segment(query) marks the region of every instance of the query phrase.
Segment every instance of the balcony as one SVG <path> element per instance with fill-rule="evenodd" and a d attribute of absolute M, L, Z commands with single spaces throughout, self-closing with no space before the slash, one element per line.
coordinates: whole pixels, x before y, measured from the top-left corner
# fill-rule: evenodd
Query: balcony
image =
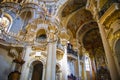
<path fill-rule="evenodd" d="M 73 50 L 72 45 L 69 43 L 67 47 L 67 49 L 68 57 L 73 59 L 77 59 L 77 52 Z"/>

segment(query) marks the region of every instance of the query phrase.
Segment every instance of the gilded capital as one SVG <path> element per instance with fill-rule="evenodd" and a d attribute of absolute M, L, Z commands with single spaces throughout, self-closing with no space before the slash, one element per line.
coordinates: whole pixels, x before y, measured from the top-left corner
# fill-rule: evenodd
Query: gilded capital
<path fill-rule="evenodd" d="M 49 32 L 56 33 L 57 31 L 57 27 L 55 25 L 49 24 L 48 29 Z"/>
<path fill-rule="evenodd" d="M 66 45 L 68 40 L 70 39 L 70 38 L 66 31 L 62 30 L 64 31 L 61 31 L 59 35 L 60 39 L 62 45 Z"/>
<path fill-rule="evenodd" d="M 73 39 L 72 41 L 71 39 L 71 44 L 73 45 L 73 49 L 76 50 L 78 50 L 79 43 L 78 45 L 77 39 Z"/>
<path fill-rule="evenodd" d="M 53 42 L 57 40 L 57 35 L 53 32 L 49 32 L 48 35 L 48 42 Z"/>

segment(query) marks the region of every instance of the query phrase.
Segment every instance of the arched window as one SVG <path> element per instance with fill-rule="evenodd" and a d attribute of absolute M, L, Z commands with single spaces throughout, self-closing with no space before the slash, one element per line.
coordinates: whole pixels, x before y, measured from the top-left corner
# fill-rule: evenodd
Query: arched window
<path fill-rule="evenodd" d="M 38 39 L 42 39 L 43 40 L 47 38 L 46 34 L 42 34 L 37 37 Z"/>
<path fill-rule="evenodd" d="M 90 60 L 88 56 L 85 56 L 85 59 L 86 71 L 90 71 Z"/>
<path fill-rule="evenodd" d="M 11 29 L 12 21 L 12 17 L 7 13 L 6 13 L 2 14 L 2 16 L 0 18 L 0 30 L 4 30 L 5 32 L 9 32 L 10 27 Z"/>
<path fill-rule="evenodd" d="M 10 20 L 5 16 L 4 16 L 0 18 L 0 28 L 5 30 L 6 32 L 10 24 Z"/>
<path fill-rule="evenodd" d="M 32 67 L 34 68 L 30 69 L 32 73 L 32 75 L 28 76 L 32 78 L 28 80 L 42 80 L 43 70 L 43 65 L 41 61 L 34 61 L 31 66 Z"/>
<path fill-rule="evenodd" d="M 47 38 L 46 32 L 45 29 L 42 29 L 38 30 L 38 31 L 36 35 L 36 41 L 39 42 L 43 43 L 46 42 Z"/>

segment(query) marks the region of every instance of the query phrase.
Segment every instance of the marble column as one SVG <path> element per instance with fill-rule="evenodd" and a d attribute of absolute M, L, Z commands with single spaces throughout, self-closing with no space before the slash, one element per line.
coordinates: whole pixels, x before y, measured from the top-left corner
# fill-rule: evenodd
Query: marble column
<path fill-rule="evenodd" d="M 69 72 L 68 68 L 67 55 L 67 44 L 66 46 L 67 42 L 66 40 L 64 41 L 62 42 L 64 42 L 63 47 L 64 45 L 64 54 L 62 59 L 60 63 L 61 65 L 61 73 L 62 75 L 60 80 L 68 80 L 68 72 Z"/>
<path fill-rule="evenodd" d="M 45 80 L 47 80 L 51 79 L 51 66 L 52 60 L 51 62 L 52 58 L 52 43 L 48 43 L 47 48 L 48 46 L 47 51 L 47 58 L 46 71 Z"/>
<path fill-rule="evenodd" d="M 81 76 L 80 71 L 80 61 L 79 54 L 79 50 L 78 52 L 78 78 L 80 79 Z"/>
<path fill-rule="evenodd" d="M 53 43 L 52 52 L 52 65 L 51 63 L 52 67 L 51 65 L 52 69 L 52 79 L 50 80 L 55 80 L 56 76 L 56 46 L 57 42 L 55 42 Z"/>
<path fill-rule="evenodd" d="M 29 76 L 28 78 L 29 72 L 29 67 L 27 62 L 29 61 L 29 54 L 31 51 L 31 47 L 29 46 L 26 47 L 26 52 L 23 54 L 25 54 L 24 58 L 25 64 L 24 63 L 22 68 L 20 80 L 28 80 Z"/>
<path fill-rule="evenodd" d="M 60 70 L 59 76 L 60 74 L 59 79 L 60 80 L 62 80 L 62 71 Z"/>
<path fill-rule="evenodd" d="M 78 49 L 78 71 L 79 69 L 78 73 L 78 77 L 80 80 L 82 72 L 80 68 L 81 68 L 80 59 L 80 53 L 82 56 L 82 47 L 83 46 L 78 46 L 78 45 L 81 45 L 78 43 L 78 39 L 77 42 L 77 44 L 78 47 L 80 47 L 80 49 Z"/>
<path fill-rule="evenodd" d="M 86 68 L 85 57 L 84 55 L 83 67 L 84 73 L 84 80 L 87 80 Z"/>
<path fill-rule="evenodd" d="M 64 53 L 62 61 L 62 79 L 64 80 L 68 80 L 68 70 L 69 72 L 68 68 L 67 57 L 67 47 L 68 46 L 64 45 Z"/>
<path fill-rule="evenodd" d="M 77 59 L 74 64 L 75 68 L 75 77 L 76 75 L 78 79 L 79 74 L 77 73 L 79 73 L 78 66 L 78 59 Z M 81 64 L 80 63 L 80 65 L 81 65 Z"/>
<path fill-rule="evenodd" d="M 84 65 L 82 60 L 80 63 L 82 67 L 82 69 L 81 80 L 85 80 L 84 77 Z"/>
<path fill-rule="evenodd" d="M 29 74 L 27 75 L 29 75 L 28 80 L 31 80 L 32 78 L 33 70 L 33 66 L 30 66 Z"/>
<path fill-rule="evenodd" d="M 107 59 L 108 66 L 112 80 L 120 80 L 120 78 L 118 74 L 117 68 L 116 67 L 115 62 L 112 51 L 108 42 L 107 38 L 106 37 L 106 33 L 104 28 L 106 27 L 98 22 L 98 24 L 101 36 L 103 44 L 104 50 L 105 50 L 105 54 Z"/>
<path fill-rule="evenodd" d="M 95 72 L 96 74 L 96 67 L 94 58 L 92 56 L 91 61 L 92 73 L 92 80 L 95 80 L 96 76 Z"/>
<path fill-rule="evenodd" d="M 80 61 L 80 63 L 82 67 L 82 69 L 81 80 L 87 80 L 86 70 L 85 61 L 85 56 L 83 56 L 83 60 Z"/>
<path fill-rule="evenodd" d="M 11 67 L 12 65 L 11 70 L 12 71 L 14 71 L 16 66 L 16 63 L 14 62 L 13 61 Z"/>
<path fill-rule="evenodd" d="M 67 33 L 66 29 L 64 27 L 60 33 L 60 41 L 61 43 L 64 47 L 64 53 L 62 61 L 61 59 L 61 64 L 62 76 L 62 80 L 68 80 L 68 75 L 70 71 L 69 70 L 67 59 L 68 58 L 67 55 L 67 43 L 70 38 L 70 37 Z"/>
<path fill-rule="evenodd" d="M 48 46 L 47 50 L 48 48 L 47 53 L 47 58 L 46 71 L 45 80 L 55 80 L 56 66 L 56 42 L 49 42 L 47 48 Z"/>

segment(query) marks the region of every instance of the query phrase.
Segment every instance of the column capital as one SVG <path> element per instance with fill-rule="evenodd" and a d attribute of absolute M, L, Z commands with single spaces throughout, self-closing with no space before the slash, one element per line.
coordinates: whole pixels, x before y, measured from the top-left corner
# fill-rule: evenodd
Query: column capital
<path fill-rule="evenodd" d="M 52 24 L 49 24 L 48 27 L 48 32 L 56 33 L 58 31 L 56 26 Z"/>
<path fill-rule="evenodd" d="M 74 38 L 71 42 L 72 46 L 73 44 L 73 49 L 78 51 L 78 50 L 80 46 L 79 42 L 78 44 L 78 39 L 76 39 Z"/>
<path fill-rule="evenodd" d="M 57 36 L 58 35 L 53 32 L 49 32 L 48 35 L 48 41 L 47 39 L 48 43 L 56 42 L 58 38 Z"/>
<path fill-rule="evenodd" d="M 64 46 L 68 44 L 67 43 L 70 38 L 71 37 L 67 34 L 66 30 L 63 29 L 60 33 L 59 36 L 62 46 L 63 44 Z"/>

